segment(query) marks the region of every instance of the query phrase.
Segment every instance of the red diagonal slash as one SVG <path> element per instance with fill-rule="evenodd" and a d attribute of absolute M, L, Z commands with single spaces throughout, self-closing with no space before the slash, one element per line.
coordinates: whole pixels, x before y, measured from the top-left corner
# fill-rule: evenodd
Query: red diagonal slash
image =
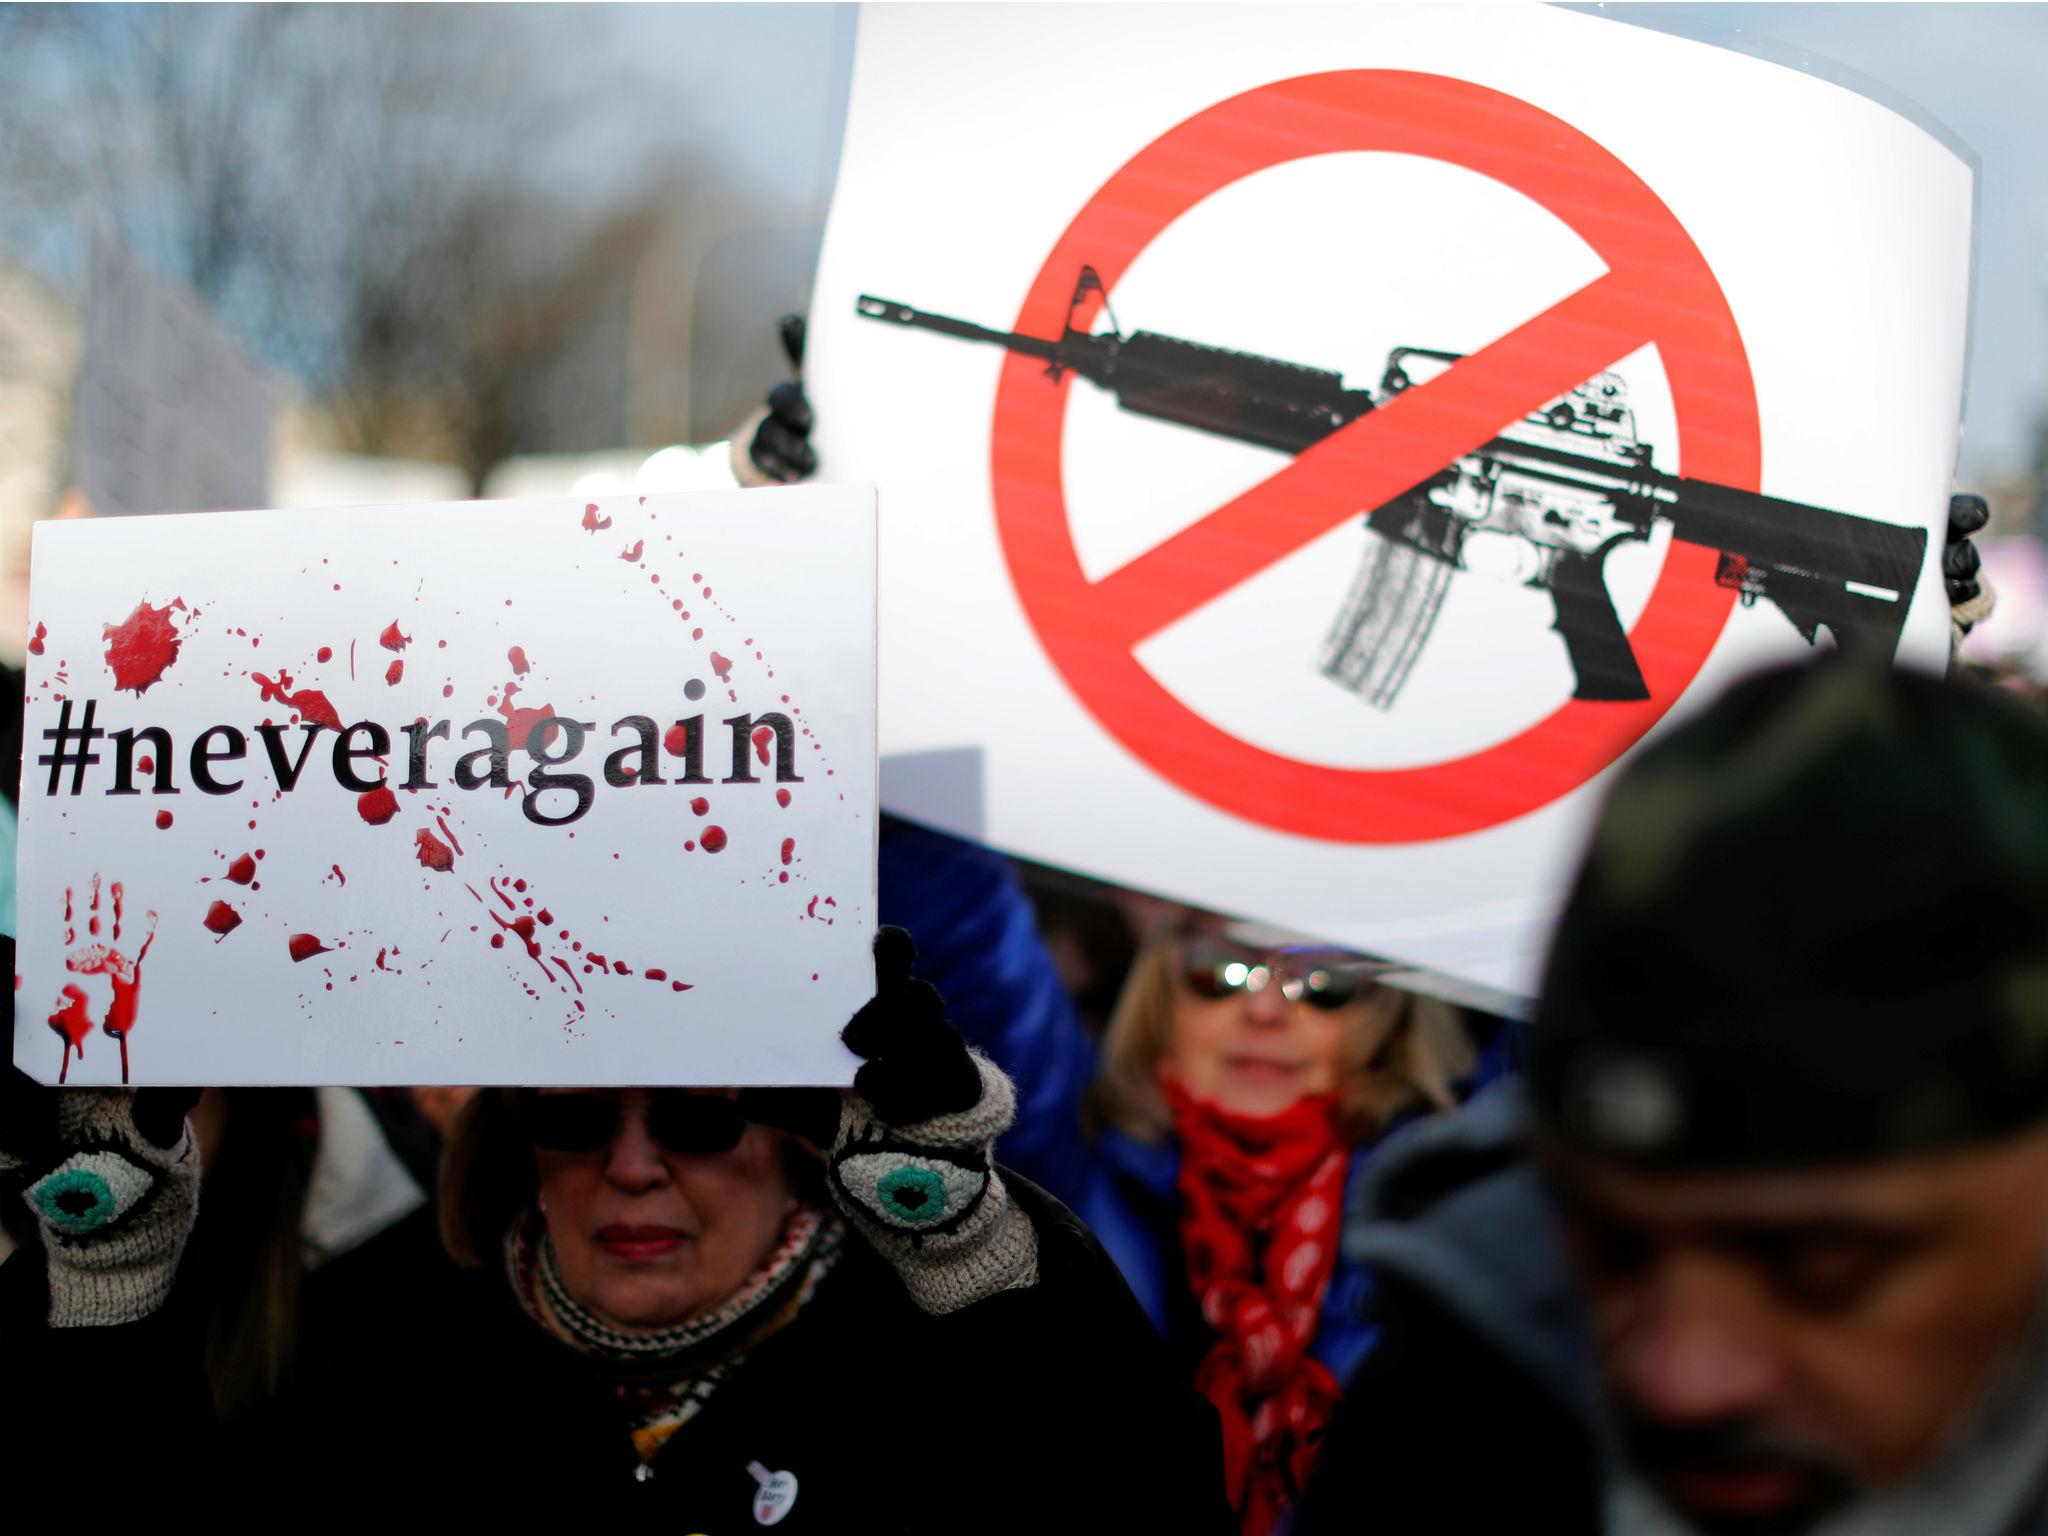
<path fill-rule="evenodd" d="M 1193 609 L 1244 582 L 1304 544 L 1409 490 L 1541 405 L 1571 390 L 1647 342 L 1650 334 L 1642 298 L 1624 279 L 1609 273 L 1449 369 L 1306 449 L 1281 471 L 1094 584 L 1105 618 L 1113 614 L 1119 643 L 1133 646 Z"/>

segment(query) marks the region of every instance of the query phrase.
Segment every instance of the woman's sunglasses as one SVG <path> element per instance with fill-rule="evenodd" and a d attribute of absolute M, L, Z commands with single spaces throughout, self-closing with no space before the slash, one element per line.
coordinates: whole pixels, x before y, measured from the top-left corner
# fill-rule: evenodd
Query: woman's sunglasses
<path fill-rule="evenodd" d="M 1188 946 L 1179 951 L 1179 975 L 1190 991 L 1205 999 L 1219 999 L 1239 993 L 1255 994 L 1275 985 L 1283 998 L 1324 1010 L 1338 1010 L 1356 999 L 1366 984 L 1374 962 L 1329 957 L 1319 960 L 1309 957 L 1260 957 L 1227 948 Z"/>
<path fill-rule="evenodd" d="M 740 1141 L 749 1123 L 733 1100 L 719 1096 L 660 1089 L 648 1095 L 645 1114 L 648 1135 L 670 1153 L 681 1155 L 711 1155 L 731 1151 Z M 536 1148 L 569 1153 L 593 1153 L 608 1147 L 620 1131 L 625 1105 L 607 1093 L 526 1093 L 521 1096 L 529 1136 Z"/>

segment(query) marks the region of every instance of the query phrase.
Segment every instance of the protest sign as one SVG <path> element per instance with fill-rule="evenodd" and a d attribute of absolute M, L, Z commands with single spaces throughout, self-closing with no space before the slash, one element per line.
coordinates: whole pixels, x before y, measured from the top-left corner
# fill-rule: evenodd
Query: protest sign
<path fill-rule="evenodd" d="M 1648 732 L 1759 663 L 1829 645 L 1939 666 L 1948 632 L 1936 563 L 1958 436 L 1975 173 L 1941 138 L 1851 91 L 1763 60 L 1548 7 L 1106 7 L 865 10 L 841 175 L 812 311 L 808 377 L 827 472 L 886 485 L 882 658 L 885 759 L 976 754 L 950 799 L 919 771 L 914 801 L 885 805 L 1050 863 L 1356 945 L 1504 1000 L 1525 997 L 1605 774 Z"/>
<path fill-rule="evenodd" d="M 156 275 L 101 226 L 92 231 L 81 359 L 74 387 L 72 426 L 72 481 L 100 515 L 261 507 L 269 497 L 270 413 L 264 377 L 189 289 Z"/>
<path fill-rule="evenodd" d="M 869 488 L 830 488 L 42 523 L 35 532 L 20 849 L 15 1059 L 39 1081 L 81 1083 L 846 1083 L 853 1063 L 836 1034 L 874 987 L 874 493 Z"/>

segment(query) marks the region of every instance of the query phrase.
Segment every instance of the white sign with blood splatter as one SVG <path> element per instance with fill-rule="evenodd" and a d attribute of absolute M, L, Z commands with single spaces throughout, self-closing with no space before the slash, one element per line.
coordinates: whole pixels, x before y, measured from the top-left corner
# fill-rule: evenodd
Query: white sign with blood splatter
<path fill-rule="evenodd" d="M 35 529 L 18 879 L 16 1061 L 39 1081 L 93 1084 L 845 1084 L 854 1064 L 837 1031 L 872 991 L 875 846 L 875 517 L 871 488 L 831 488 L 45 523 Z"/>

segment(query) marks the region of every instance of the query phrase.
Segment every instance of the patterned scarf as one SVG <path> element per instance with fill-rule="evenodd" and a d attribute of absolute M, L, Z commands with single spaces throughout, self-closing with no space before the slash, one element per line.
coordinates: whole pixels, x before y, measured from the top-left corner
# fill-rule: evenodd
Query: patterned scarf
<path fill-rule="evenodd" d="M 1307 1354 L 1334 1266 L 1347 1148 L 1337 1128 L 1335 1096 L 1308 1097 L 1274 1117 L 1245 1117 L 1196 1099 L 1170 1080 L 1165 1085 L 1183 1152 L 1178 1182 L 1181 1238 L 1189 1286 L 1217 1339 L 1197 1369 L 1196 1386 L 1216 1405 L 1222 1420 L 1228 1493 L 1248 1536 L 1266 1536 L 1305 1484 L 1340 1389 L 1330 1370 Z"/>
<path fill-rule="evenodd" d="M 732 1296 L 711 1311 L 670 1328 L 627 1333 L 607 1325 L 574 1300 L 561 1279 L 553 1245 L 537 1212 L 528 1212 L 513 1224 L 505 1239 L 505 1260 L 513 1291 L 526 1313 L 546 1334 L 588 1358 L 604 1372 L 625 1415 L 644 1468 L 670 1437 L 702 1409 L 717 1387 L 756 1345 L 790 1324 L 809 1301 L 840 1255 L 844 1232 L 836 1215 L 802 1204 L 792 1216 L 778 1245 Z"/>

